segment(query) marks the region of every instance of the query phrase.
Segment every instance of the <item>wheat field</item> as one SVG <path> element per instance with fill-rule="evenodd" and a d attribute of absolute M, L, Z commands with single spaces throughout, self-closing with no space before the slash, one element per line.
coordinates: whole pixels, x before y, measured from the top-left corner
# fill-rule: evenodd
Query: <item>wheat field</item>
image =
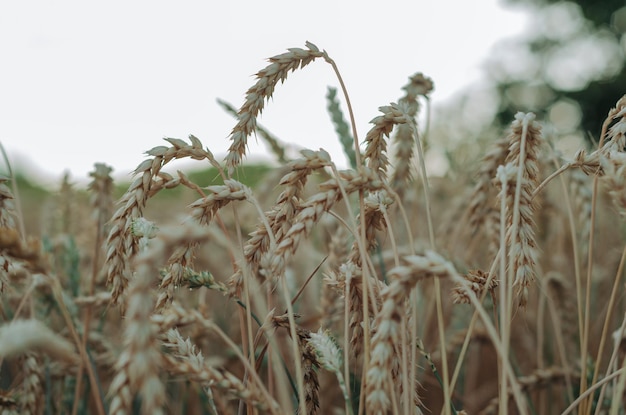
<path fill-rule="evenodd" d="M 477 149 L 481 157 L 440 176 L 430 176 L 426 167 L 428 128 L 421 123 L 434 83 L 420 72 L 410 77 L 398 102 L 382 105 L 363 141 L 358 137 L 349 97 L 337 64 L 326 52 L 310 42 L 269 59 L 237 111 L 222 103 L 236 118 L 227 157 L 221 162 L 194 135 L 185 140 L 170 138 L 146 152 L 125 192 L 116 202 L 110 166 L 95 164 L 87 191 L 78 191 L 66 180 L 38 222 L 45 231 L 33 231 L 33 206 L 24 206 L 14 176 L 0 178 L 0 414 L 440 414 L 624 414 L 626 379 L 626 306 L 624 288 L 626 193 L 626 97 L 609 110 L 602 131 L 593 132 L 596 144 L 566 155 L 557 151 L 545 127 L 532 113 L 518 113 L 503 132 Z M 289 158 L 281 144 L 256 121 L 277 87 L 288 88 L 288 75 L 313 63 L 331 65 L 341 88 L 328 90 L 328 109 L 351 168 L 340 171 L 324 149 L 303 149 L 298 158 Z M 268 142 L 280 164 L 254 185 L 245 185 L 247 140 L 255 134 Z M 170 162 L 186 158 L 213 172 L 205 187 L 182 171 L 166 172 Z M 160 196 L 182 189 L 174 204 Z M 337 95 L 342 95 L 347 107 L 342 109 Z"/>

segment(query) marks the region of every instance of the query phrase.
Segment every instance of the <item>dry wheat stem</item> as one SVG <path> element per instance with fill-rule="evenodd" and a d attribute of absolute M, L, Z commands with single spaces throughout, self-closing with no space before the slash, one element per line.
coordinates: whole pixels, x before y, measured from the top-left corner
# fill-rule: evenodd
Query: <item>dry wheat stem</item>
<path fill-rule="evenodd" d="M 553 298 L 546 296 L 546 300 L 550 313 L 551 320 L 553 325 L 559 358 L 564 371 L 564 378 L 566 386 L 566 393 L 570 402 L 573 401 L 573 385 L 570 370 L 571 372 L 570 364 L 567 358 L 568 355 L 563 338 L 563 328 L 562 321 L 556 309 Z M 539 366 L 539 370 L 544 367 Z M 538 362 L 543 365 L 542 361 Z"/>
<path fill-rule="evenodd" d="M 91 274 L 87 291 L 88 295 L 93 297 L 95 293 L 95 281 L 100 271 L 101 263 L 102 242 L 107 229 L 107 222 L 111 215 L 113 204 L 112 194 L 113 190 L 113 181 L 110 175 L 112 168 L 102 163 L 96 163 L 94 167 L 94 171 L 89 174 L 93 179 L 88 186 L 91 192 L 90 201 L 94 211 L 96 223 L 96 241 L 94 245 Z M 82 393 L 83 369 L 83 362 L 81 361 L 76 379 L 74 403 L 72 410 L 72 415 L 76 415 L 78 411 L 79 398 Z M 87 348 L 87 339 L 90 328 L 92 308 L 88 307 L 84 312 L 83 325 L 83 348 Z"/>
<path fill-rule="evenodd" d="M 78 335 L 71 316 L 64 299 L 62 286 L 58 278 L 54 276 L 46 276 L 51 287 L 55 299 L 58 305 L 65 323 L 76 346 L 79 351 L 81 362 L 85 369 L 89 379 L 91 392 L 98 415 L 104 415 L 104 409 L 103 400 L 99 392 L 98 383 L 85 346 Z"/>
<path fill-rule="evenodd" d="M 574 268 L 574 275 L 576 287 L 576 309 L 578 310 L 567 317 L 570 318 L 577 315 L 579 339 L 579 346 L 582 347 L 583 337 L 582 298 L 581 289 L 581 275 L 579 257 L 579 252 L 585 252 L 578 248 L 578 241 L 575 221 L 574 218 L 574 212 L 565 180 L 561 174 L 560 180 L 566 208 L 572 243 L 573 262 Z M 573 171 L 572 177 L 583 174 L 593 174 L 598 171 L 599 163 L 589 163 L 584 160 L 589 160 L 584 151 L 579 151 L 575 159 L 574 165 L 582 169 Z M 569 385 L 572 381 L 569 372 L 566 376 L 566 383 Z M 553 162 L 558 171 L 559 164 L 555 156 Z M 571 396 L 572 390 L 568 385 L 568 396 L 573 400 Z M 587 219 L 589 215 L 584 215 L 582 223 L 587 223 Z M 557 342 L 562 337 L 557 330 Z M 559 345 L 559 350 L 563 356 L 563 348 Z M 573 356 L 568 351 L 566 355 Z M 585 166 L 590 166 L 588 171 Z M 536 190 L 533 196 L 539 192 Z M 590 234 L 587 231 L 586 235 Z"/>
<path fill-rule="evenodd" d="M 617 386 L 614 388 L 613 393 L 611 400 L 612 401 L 610 411 L 610 415 L 618 415 L 621 408 L 623 411 L 623 394 L 626 387 L 626 374 L 624 372 L 620 374 Z M 621 364 L 622 369 L 626 368 L 626 358 L 625 356 Z"/>
<path fill-rule="evenodd" d="M 442 294 L 438 275 L 434 277 L 435 294 L 435 306 L 437 314 L 437 320 L 440 343 L 440 347 L 442 352 L 443 388 L 444 400 L 444 410 L 446 415 L 450 415 L 450 403 L 451 395 L 449 387 L 449 378 L 447 356 L 445 349 L 445 334 L 442 305 Z M 433 221 L 432 220 L 430 200 L 430 191 L 425 163 L 425 157 L 421 142 L 417 134 L 417 127 L 412 119 L 409 123 L 416 137 L 415 141 L 417 146 L 422 181 L 428 228 L 430 246 L 431 250 L 436 250 Z M 414 341 L 411 347 L 415 347 Z"/>
<path fill-rule="evenodd" d="M 616 371 L 609 374 L 595 383 L 588 387 L 585 391 L 580 393 L 578 397 L 560 414 L 562 415 L 566 415 L 570 413 L 578 406 L 583 404 L 589 396 L 595 393 L 596 389 L 613 380 L 613 379 L 626 373 L 626 368 L 622 367 L 622 368 Z"/>
<path fill-rule="evenodd" d="M 590 225 L 590 231 L 588 248 L 587 271 L 587 280 L 585 296 L 585 301 L 584 318 L 581 353 L 581 374 L 580 391 L 585 392 L 587 389 L 587 369 L 586 360 L 588 348 L 588 343 L 590 327 L 591 278 L 593 266 L 594 235 L 595 231 L 596 219 L 598 184 L 599 175 L 595 174 L 593 180 Z M 618 116 L 623 117 L 626 106 L 626 95 L 617 102 L 616 107 L 610 110 L 608 115 L 603 123 L 598 149 L 603 149 L 608 126 Z M 619 140 L 611 140 L 612 148 L 617 150 L 624 148 L 624 136 L 623 132 L 619 131 Z M 592 402 L 589 400 L 582 403 L 583 409 L 589 412 Z M 597 379 L 597 372 L 598 368 L 595 369 L 593 379 Z M 619 144 L 615 141 L 621 141 Z M 610 150 L 611 146 L 606 148 Z"/>
<path fill-rule="evenodd" d="M 609 331 L 609 327 L 611 322 L 618 291 L 626 261 L 626 244 L 622 251 L 619 264 L 615 275 L 610 297 L 607 306 L 607 312 L 604 321 L 598 349 L 595 362 L 595 368 L 592 380 L 592 385 L 597 379 L 601 366 L 605 344 Z M 607 368 L 607 371 L 610 367 L 610 363 Z"/>
<path fill-rule="evenodd" d="M 365 267 L 361 281 L 365 295 L 365 301 L 361 301 L 362 305 L 363 327 L 364 360 L 363 365 L 362 382 L 365 378 L 369 362 L 370 336 L 370 305 L 374 308 L 378 297 L 376 293 L 372 288 L 370 284 L 370 268 Z M 351 174 L 372 177 L 367 181 L 372 187 L 368 189 L 359 188 L 359 215 L 365 218 L 365 209 L 364 190 L 372 191 L 373 189 L 378 190 L 384 183 L 374 179 L 372 176 L 379 177 L 363 166 L 359 171 Z M 349 215 L 352 226 L 355 231 L 360 231 L 358 236 L 355 235 L 357 246 L 361 255 L 360 260 L 370 265 L 369 258 L 365 249 L 366 237 L 365 226 L 358 227 L 355 216 Z M 348 211 L 350 211 L 347 188 L 338 180 L 338 188 Z M 359 408 L 364 408 L 364 395 L 360 393 L 359 402 Z M 334 164 L 331 167 L 335 178 L 341 177 Z M 352 306 L 346 301 L 345 307 L 347 308 Z M 372 266 L 372 275 L 376 275 Z"/>
<path fill-rule="evenodd" d="M 506 376 L 510 383 L 516 405 L 521 414 L 527 414 L 527 408 L 513 370 L 506 354 L 504 354 L 501 341 L 493 324 L 489 316 L 479 300 L 472 290 L 467 289 L 466 293 L 475 309 L 475 313 L 481 318 L 490 339 L 505 367 Z M 448 270 L 448 274 L 452 281 L 463 287 L 465 283 L 452 264 L 446 263 Z M 502 255 L 499 251 L 495 259 L 497 260 Z M 494 270 L 490 270 L 491 275 Z"/>
<path fill-rule="evenodd" d="M 618 357 L 620 347 L 622 343 L 624 334 L 626 331 L 626 312 L 622 319 L 622 324 L 612 335 L 614 342 L 613 352 L 612 353 L 607 366 L 607 372 L 612 368 L 614 368 L 615 363 Z M 603 398 L 606 390 L 607 384 L 604 384 L 601 389 L 598 397 L 596 402 L 603 402 Z M 597 405 L 594 415 L 599 415 L 602 405 Z"/>

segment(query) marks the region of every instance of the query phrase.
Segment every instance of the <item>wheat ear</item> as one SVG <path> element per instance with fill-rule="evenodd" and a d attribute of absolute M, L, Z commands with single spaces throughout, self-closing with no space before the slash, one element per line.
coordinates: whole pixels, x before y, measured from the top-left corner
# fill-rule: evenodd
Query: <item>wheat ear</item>
<path fill-rule="evenodd" d="M 379 107 L 379 111 L 384 115 L 377 116 L 369 122 L 374 125 L 367 134 L 365 138 L 366 147 L 365 156 L 369 168 L 379 174 L 382 179 L 386 179 L 389 162 L 386 154 L 387 148 L 386 136 L 388 138 L 395 125 L 409 124 L 411 131 L 413 131 L 411 124 L 413 122 L 408 113 L 407 105 L 399 105 L 392 102 L 390 105 Z"/>
<path fill-rule="evenodd" d="M 231 144 L 226 157 L 226 166 L 231 174 L 240 163 L 246 151 L 247 139 L 256 130 L 256 119 L 263 109 L 266 101 L 272 97 L 276 85 L 280 82 L 284 82 L 289 73 L 307 65 L 317 58 L 325 56 L 314 44 L 306 42 L 307 49 L 291 48 L 285 53 L 269 58 L 270 64 L 256 74 L 257 82 L 247 91 L 245 101 L 238 113 L 238 121 L 230 135 Z"/>
<path fill-rule="evenodd" d="M 394 190 L 400 197 L 405 193 L 406 185 L 412 179 L 411 174 L 411 162 L 416 148 L 415 143 L 416 138 L 413 129 L 410 125 L 403 124 L 398 126 L 393 142 L 395 146 L 395 161 L 394 165 L 395 169 L 392 176 L 391 183 Z M 420 106 L 418 99 L 419 96 L 428 96 L 434 87 L 432 79 L 423 75 L 422 73 L 417 73 L 409 78 L 409 83 L 403 87 L 406 93 L 399 101 L 399 104 L 407 107 L 407 114 L 413 121 L 418 113 Z"/>
<path fill-rule="evenodd" d="M 402 318 L 400 311 L 404 309 L 404 303 L 411 291 L 420 280 L 432 277 L 449 277 L 450 269 L 447 261 L 433 251 L 427 251 L 424 256 L 416 255 L 406 256 L 402 258 L 404 265 L 391 269 L 388 274 L 390 284 L 381 292 L 382 302 L 382 308 L 375 320 L 375 333 L 372 338 L 371 354 L 368 371 L 366 377 L 366 404 L 368 413 L 377 414 L 386 414 L 392 404 L 391 398 L 394 382 L 389 379 L 389 373 L 394 365 L 395 345 L 399 344 Z"/>
<path fill-rule="evenodd" d="M 292 225 L 295 217 L 300 209 L 304 186 L 312 172 L 330 164 L 330 155 L 324 150 L 317 151 L 303 150 L 301 158 L 291 161 L 288 165 L 291 171 L 281 178 L 279 184 L 285 186 L 285 190 L 280 194 L 274 207 L 266 213 L 267 221 L 277 241 L 281 241 Z M 263 256 L 270 249 L 270 237 L 266 226 L 260 224 L 252 233 L 250 238 L 244 246 L 244 257 L 247 263 L 251 265 L 256 272 Z M 235 295 L 241 291 L 242 285 L 242 273 L 238 271 L 229 282 Z"/>
<path fill-rule="evenodd" d="M 300 350 L 303 372 L 305 399 L 307 415 L 316 415 L 320 407 L 319 400 L 319 389 L 320 387 L 317 372 L 321 365 L 311 340 L 311 332 L 298 326 L 295 331 L 297 336 L 298 345 Z M 289 318 L 287 314 L 280 316 L 274 316 L 272 322 L 275 327 L 289 328 Z"/>
<path fill-rule="evenodd" d="M 509 138 L 509 153 L 505 162 L 517 171 L 514 176 L 510 178 L 507 195 L 501 195 L 507 199 L 506 240 L 509 247 L 509 268 L 514 276 L 514 285 L 518 287 L 519 304 L 523 307 L 526 303 L 527 288 L 535 278 L 537 273 L 538 251 L 534 233 L 534 213 L 538 208 L 538 202 L 532 198 L 534 190 L 540 183 L 538 156 L 543 139 L 541 135 L 541 129 L 538 123 L 534 121 L 535 115 L 531 113 L 526 114 L 518 113 L 512 123 Z"/>
<path fill-rule="evenodd" d="M 319 185 L 321 192 L 311 197 L 303 203 L 300 212 L 295 216 L 293 224 L 279 243 L 270 261 L 270 265 L 275 275 L 283 275 L 286 263 L 295 252 L 301 240 L 305 238 L 311 231 L 313 227 L 330 208 L 342 198 L 341 185 L 345 189 L 346 195 L 361 190 L 378 190 L 382 188 L 383 184 L 370 169 L 362 168 L 359 172 L 351 171 L 340 172 L 339 176 Z"/>
<path fill-rule="evenodd" d="M 191 145 L 180 139 L 170 138 L 165 139 L 172 147 L 158 146 L 146 152 L 151 157 L 140 164 L 134 171 L 135 179 L 118 203 L 121 207 L 112 215 L 111 226 L 106 245 L 106 256 L 105 265 L 107 277 L 107 284 L 112 285 L 112 301 L 117 304 L 127 287 L 130 275 L 128 267 L 129 260 L 137 253 L 137 243 L 130 230 L 130 226 L 134 220 L 142 216 L 147 200 L 154 195 L 155 191 L 167 187 L 155 185 L 155 178 L 159 177 L 162 167 L 174 159 L 187 158 L 198 160 L 208 160 L 215 168 L 221 169 L 211 152 L 202 148 L 202 143 L 195 136 L 190 136 Z"/>
<path fill-rule="evenodd" d="M 24 359 L 23 366 L 24 377 L 21 385 L 22 395 L 20 400 L 21 414 L 26 415 L 39 415 L 43 407 L 44 396 L 42 362 L 34 353 L 27 353 Z"/>

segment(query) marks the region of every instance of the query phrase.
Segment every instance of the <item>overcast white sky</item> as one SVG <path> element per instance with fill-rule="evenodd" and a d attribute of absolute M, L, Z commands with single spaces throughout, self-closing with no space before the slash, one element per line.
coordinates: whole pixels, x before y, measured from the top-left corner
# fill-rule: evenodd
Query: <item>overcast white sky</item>
<path fill-rule="evenodd" d="M 328 51 L 337 63 L 346 82 L 356 114 L 359 132 L 363 138 L 378 107 L 398 99 L 409 76 L 420 70 L 434 79 L 436 87 L 433 102 L 443 103 L 464 87 L 481 80 L 481 65 L 498 39 L 522 33 L 527 17 L 522 11 L 502 9 L 496 0 L 337 1 L 302 2 L 293 0 L 187 1 L 53 1 L 0 2 L 0 139 L 16 164 L 36 168 L 39 174 L 57 181 L 67 169 L 75 180 L 84 180 L 96 161 L 112 165 L 117 175 L 126 175 L 144 159 L 143 152 L 162 143 L 162 136 L 184 138 L 193 133 L 217 155 L 223 156 L 234 120 L 215 103 L 219 97 L 239 107 L 243 102 L 245 92 L 255 81 L 253 75 L 267 64 L 265 58 L 284 52 L 287 47 L 303 47 L 307 40 Z M 282 139 L 303 147 L 327 149 L 340 166 L 346 164 L 325 108 L 326 86 L 338 84 L 329 66 L 320 60 L 291 75 L 285 84 L 279 86 L 259 121 Z M 266 150 L 251 137 L 250 155 L 261 154 Z M 7 171 L 0 161 L 0 172 Z"/>

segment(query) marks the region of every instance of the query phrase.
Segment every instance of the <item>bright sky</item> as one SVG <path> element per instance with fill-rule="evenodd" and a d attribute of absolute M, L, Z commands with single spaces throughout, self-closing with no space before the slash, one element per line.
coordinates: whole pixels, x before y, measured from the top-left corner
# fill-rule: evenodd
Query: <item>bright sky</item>
<path fill-rule="evenodd" d="M 347 85 L 355 111 L 359 135 L 363 138 L 378 107 L 398 100 L 410 75 L 422 71 L 435 80 L 434 105 L 482 79 L 481 65 L 497 40 L 523 32 L 527 17 L 520 11 L 502 9 L 496 0 L 336 1 L 297 2 L 292 0 L 186 1 L 111 1 L 104 2 L 36 0 L 0 3 L 0 139 L 15 164 L 37 170 L 38 174 L 56 181 L 69 169 L 73 180 L 84 181 L 96 161 L 113 165 L 116 176 L 129 174 L 145 157 L 143 152 L 163 143 L 162 137 L 185 138 L 192 133 L 222 159 L 229 144 L 228 136 L 236 121 L 215 103 L 219 97 L 238 107 L 243 103 L 245 92 L 255 81 L 254 74 L 268 63 L 264 60 L 291 47 L 303 47 L 307 39 L 328 52 L 337 63 Z M 285 84 L 279 86 L 259 121 L 283 140 L 302 147 L 327 149 L 340 167 L 346 163 L 326 110 L 326 87 L 339 85 L 329 65 L 318 61 L 290 75 Z M 263 144 L 250 138 L 250 155 L 267 154 Z M 0 172 L 7 171 L 0 160 Z"/>

